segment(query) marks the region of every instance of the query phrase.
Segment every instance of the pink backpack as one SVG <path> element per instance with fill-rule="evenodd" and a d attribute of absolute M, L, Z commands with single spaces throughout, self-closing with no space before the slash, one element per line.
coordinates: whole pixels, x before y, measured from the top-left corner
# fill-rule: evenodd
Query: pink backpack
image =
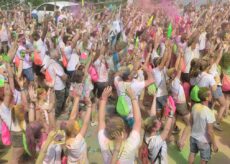
<path fill-rule="evenodd" d="M 91 65 L 89 68 L 89 73 L 93 82 L 97 82 L 99 77 L 98 78 L 98 74 L 95 67 Z"/>
<path fill-rule="evenodd" d="M 11 139 L 10 132 L 5 122 L 3 120 L 1 124 L 2 128 L 2 136 L 1 137 L 3 145 L 7 146 L 11 145 Z"/>
<path fill-rule="evenodd" d="M 168 104 L 170 104 L 172 107 L 173 112 L 175 113 L 176 112 L 176 108 L 175 103 L 172 97 L 173 96 L 169 96 L 167 100 L 167 103 L 165 109 L 164 116 L 168 116 L 170 112 L 170 109 Z"/>
<path fill-rule="evenodd" d="M 190 89 L 190 84 L 188 82 L 184 82 L 182 85 L 182 87 L 183 87 L 186 99 L 187 100 L 189 100 L 189 95 L 190 97 L 189 93 Z"/>

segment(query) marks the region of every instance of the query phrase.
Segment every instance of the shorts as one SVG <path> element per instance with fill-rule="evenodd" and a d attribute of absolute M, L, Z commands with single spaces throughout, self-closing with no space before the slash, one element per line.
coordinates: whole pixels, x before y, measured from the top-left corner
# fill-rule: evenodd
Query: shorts
<path fill-rule="evenodd" d="M 189 114 L 189 112 L 188 108 L 187 103 L 179 103 L 181 104 L 177 103 L 176 106 L 176 113 L 181 116 L 185 116 L 185 115 Z"/>
<path fill-rule="evenodd" d="M 205 161 L 209 161 L 211 158 L 211 144 L 209 143 L 204 143 L 200 142 L 194 138 L 192 137 L 190 137 L 190 152 L 193 153 L 197 154 L 198 152 L 199 151 L 200 151 L 200 155 L 201 159 Z"/>
<path fill-rule="evenodd" d="M 165 106 L 167 102 L 167 96 L 160 96 L 162 97 L 157 97 L 156 100 L 156 110 L 161 111 Z"/>
<path fill-rule="evenodd" d="M 104 90 L 108 85 L 108 83 L 106 82 L 96 82 L 95 84 L 94 82 L 94 87 L 93 91 L 94 95 L 98 98 L 100 98 Z"/>
<path fill-rule="evenodd" d="M 23 146 L 23 133 L 21 132 L 15 132 L 11 131 L 11 136 L 12 146 L 16 148 L 24 147 Z"/>
<path fill-rule="evenodd" d="M 34 81 L 34 74 L 32 66 L 31 68 L 23 69 L 23 73 L 28 81 Z"/>
<path fill-rule="evenodd" d="M 217 89 L 213 92 L 213 96 L 216 100 L 217 99 L 223 96 L 223 94 L 221 86 L 217 86 Z"/>

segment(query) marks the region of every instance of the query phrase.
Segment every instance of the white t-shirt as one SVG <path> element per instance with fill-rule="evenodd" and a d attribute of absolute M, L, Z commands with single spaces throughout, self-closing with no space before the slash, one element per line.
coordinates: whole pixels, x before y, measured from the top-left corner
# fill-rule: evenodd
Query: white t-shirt
<path fill-rule="evenodd" d="M 215 85 L 216 85 L 216 83 L 213 76 L 212 75 L 205 72 L 203 72 L 196 78 L 195 79 L 194 84 L 191 85 L 198 85 L 200 87 L 206 87 L 210 88 Z"/>
<path fill-rule="evenodd" d="M 161 136 L 159 135 L 156 136 L 152 136 L 148 137 L 146 136 L 145 138 L 145 142 L 148 144 L 149 156 L 152 162 L 153 161 L 154 161 L 157 155 L 161 148 L 161 164 L 166 164 L 168 163 L 167 156 L 167 146 L 166 141 L 162 140 Z M 159 163 L 159 159 L 157 159 L 155 163 L 157 164 Z"/>
<path fill-rule="evenodd" d="M 98 81 L 96 82 L 107 82 L 108 80 L 108 69 L 105 64 L 99 57 L 94 63 L 94 65 L 98 74 Z"/>
<path fill-rule="evenodd" d="M 156 95 L 157 97 L 166 96 L 168 95 L 168 93 L 166 85 L 166 81 L 168 78 L 166 74 L 166 69 L 168 68 L 164 67 L 161 71 L 159 68 L 160 67 L 155 67 L 157 68 L 153 68 L 152 73 L 155 80 L 155 83 L 157 86 L 158 87 Z"/>
<path fill-rule="evenodd" d="M 43 161 L 43 164 L 52 164 L 50 163 L 57 164 L 61 164 L 61 154 L 62 150 L 61 145 L 57 144 L 50 144 L 47 150 L 46 156 L 45 157 Z"/>
<path fill-rule="evenodd" d="M 31 63 L 29 54 L 25 54 L 25 56 L 23 62 L 23 69 L 27 69 L 32 67 L 32 61 Z M 21 59 L 22 58 L 20 54 L 21 51 L 26 51 L 26 48 L 23 46 L 21 45 L 20 44 L 16 53 L 17 56 Z"/>
<path fill-rule="evenodd" d="M 46 43 L 42 41 L 41 37 L 39 40 L 34 42 L 34 46 L 35 50 L 37 50 L 38 51 L 41 58 L 43 60 L 46 53 L 47 49 Z"/>
<path fill-rule="evenodd" d="M 78 134 L 74 140 L 74 141 L 71 145 L 67 144 L 66 145 L 68 157 L 68 162 L 66 163 L 71 164 L 75 164 L 79 162 L 82 163 L 80 162 L 87 164 L 89 163 L 87 157 L 87 147 L 84 137 L 80 134 Z"/>
<path fill-rule="evenodd" d="M 76 67 L 79 63 L 79 57 L 76 53 L 72 53 L 70 56 L 70 58 L 67 65 L 67 69 L 68 71 L 72 71 L 76 70 Z"/>
<path fill-rule="evenodd" d="M 47 69 L 48 69 L 48 71 L 54 81 L 54 90 L 63 90 L 65 87 L 65 82 L 60 78 L 65 74 L 63 69 L 60 64 L 55 61 L 56 60 L 51 59 L 50 62 L 50 63 Z"/>
<path fill-rule="evenodd" d="M 133 129 L 132 131 L 127 139 L 122 145 L 120 149 L 119 156 L 119 163 L 122 164 L 134 164 L 135 156 L 136 151 L 140 142 L 140 133 L 134 130 Z M 114 146 L 113 141 L 109 140 L 105 135 L 105 130 L 103 129 L 98 132 L 98 139 L 102 154 L 103 158 L 105 164 L 109 164 L 111 163 L 112 153 L 114 149 Z"/>
<path fill-rule="evenodd" d="M 214 63 L 211 67 L 208 72 L 211 76 L 212 75 L 215 80 L 217 85 L 221 85 L 220 74 L 218 70 L 218 67 L 216 63 Z"/>
<path fill-rule="evenodd" d="M 178 78 L 177 76 L 172 82 L 171 85 L 171 89 L 173 98 L 176 103 L 185 103 L 186 101 L 186 99 L 183 87 L 181 84 L 181 82 Z"/>
<path fill-rule="evenodd" d="M 0 105 L 0 115 L 1 119 L 5 122 L 7 126 L 10 131 L 19 132 L 23 131 L 22 130 L 17 119 L 16 120 L 14 123 L 12 119 L 12 114 L 10 109 L 3 103 Z M 26 124 L 24 120 L 23 123 L 23 127 L 21 127 L 25 130 L 26 128 Z"/>
<path fill-rule="evenodd" d="M 191 63 L 192 59 L 197 58 L 201 57 L 200 56 L 199 51 L 199 45 L 197 44 L 195 49 L 193 50 L 192 51 L 191 47 L 187 47 L 185 50 L 184 58 L 186 69 L 185 68 L 185 73 L 189 73 L 191 65 Z"/>
<path fill-rule="evenodd" d="M 215 121 L 215 116 L 213 111 L 206 106 L 205 106 L 201 104 L 195 104 L 192 108 L 192 114 L 193 122 L 191 136 L 199 141 L 204 143 L 208 143 L 210 142 L 210 138 L 208 137 L 207 128 L 208 124 L 210 123 L 214 123 Z"/>
<path fill-rule="evenodd" d="M 138 97 L 141 93 L 141 92 L 145 87 L 145 81 L 142 81 L 134 80 L 130 82 L 126 82 L 122 81 L 122 79 L 118 76 L 117 75 L 114 79 L 114 84 L 116 88 L 118 96 L 125 95 L 125 99 L 129 107 L 130 111 L 129 115 L 127 116 L 129 117 L 133 117 L 132 103 L 130 98 L 126 94 L 126 88 L 131 87 L 133 90 L 136 98 L 138 101 Z"/>

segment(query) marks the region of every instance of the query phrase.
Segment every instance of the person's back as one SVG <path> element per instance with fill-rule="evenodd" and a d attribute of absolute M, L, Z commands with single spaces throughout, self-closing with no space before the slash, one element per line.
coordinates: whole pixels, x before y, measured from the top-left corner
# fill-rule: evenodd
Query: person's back
<path fill-rule="evenodd" d="M 215 117 L 213 111 L 206 106 L 205 106 L 201 104 L 195 104 L 192 108 L 192 113 L 193 123 L 191 136 L 196 139 L 200 141 L 205 143 L 209 143 L 210 142 L 209 139 L 207 132 L 207 129 L 208 123 L 213 123 L 215 121 Z"/>

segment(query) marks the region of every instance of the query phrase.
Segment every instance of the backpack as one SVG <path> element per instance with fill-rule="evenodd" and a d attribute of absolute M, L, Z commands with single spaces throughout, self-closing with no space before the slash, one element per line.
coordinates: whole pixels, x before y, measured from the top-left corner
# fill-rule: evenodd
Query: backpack
<path fill-rule="evenodd" d="M 222 85 L 222 90 L 225 91 L 230 91 L 230 76 L 226 75 L 228 74 L 223 74 Z"/>
<path fill-rule="evenodd" d="M 34 53 L 33 57 L 34 55 L 34 64 L 36 65 L 40 65 L 41 66 L 42 65 L 42 61 L 38 52 L 35 50 Z"/>
<path fill-rule="evenodd" d="M 143 164 L 150 164 L 148 163 L 154 164 L 159 157 L 159 160 L 161 160 L 161 156 L 162 146 L 160 148 L 157 154 L 157 155 L 153 161 L 151 161 L 151 159 L 149 157 L 149 153 L 148 144 L 150 143 L 146 143 L 145 139 L 145 135 L 144 135 L 142 144 L 139 149 L 139 155 L 138 153 L 139 158 L 142 163 Z"/>
<path fill-rule="evenodd" d="M 169 96 L 167 100 L 169 102 L 166 104 L 166 105 L 164 113 L 164 116 L 169 116 L 170 111 L 171 111 L 169 107 L 168 103 L 170 104 L 174 113 L 176 112 L 176 106 L 174 101 L 172 97 L 173 96 Z"/>
<path fill-rule="evenodd" d="M 95 67 L 92 65 L 90 66 L 88 71 L 93 82 L 97 82 L 99 77 Z"/>
<path fill-rule="evenodd" d="M 15 56 L 15 60 L 14 63 L 15 61 L 15 66 L 18 68 L 20 64 L 20 58 L 17 56 Z"/>
<path fill-rule="evenodd" d="M 191 88 L 190 96 L 191 100 L 193 100 L 195 102 L 200 102 L 201 101 L 198 94 L 200 89 L 198 85 L 197 84 L 203 79 L 203 76 L 202 76 L 199 81 L 199 82 L 197 82 L 195 86 L 193 86 L 192 90 Z"/>
<path fill-rule="evenodd" d="M 68 63 L 67 59 L 65 55 L 62 55 L 62 63 L 64 68 L 66 68 L 68 64 Z"/>
<path fill-rule="evenodd" d="M 3 145 L 7 146 L 11 145 L 11 137 L 10 132 L 5 122 L 3 120 L 1 123 L 2 128 L 2 132 L 1 137 Z"/>
<path fill-rule="evenodd" d="M 147 89 L 148 90 L 148 94 L 151 95 L 152 95 L 157 91 L 157 87 L 156 84 L 152 83 L 154 84 L 149 85 Z"/>
<path fill-rule="evenodd" d="M 125 97 L 126 96 L 122 95 L 118 97 L 118 100 L 116 106 L 116 110 L 118 114 L 124 117 L 128 116 L 129 112 L 130 112 L 128 104 L 125 99 Z"/>
<path fill-rule="evenodd" d="M 195 102 L 200 102 L 201 101 L 198 95 L 200 89 L 198 85 L 197 85 L 193 86 L 193 87 L 190 93 L 191 100 L 193 100 Z"/>
<path fill-rule="evenodd" d="M 53 81 L 53 80 L 48 70 L 48 67 L 45 72 L 45 80 L 50 83 L 54 82 Z"/>

